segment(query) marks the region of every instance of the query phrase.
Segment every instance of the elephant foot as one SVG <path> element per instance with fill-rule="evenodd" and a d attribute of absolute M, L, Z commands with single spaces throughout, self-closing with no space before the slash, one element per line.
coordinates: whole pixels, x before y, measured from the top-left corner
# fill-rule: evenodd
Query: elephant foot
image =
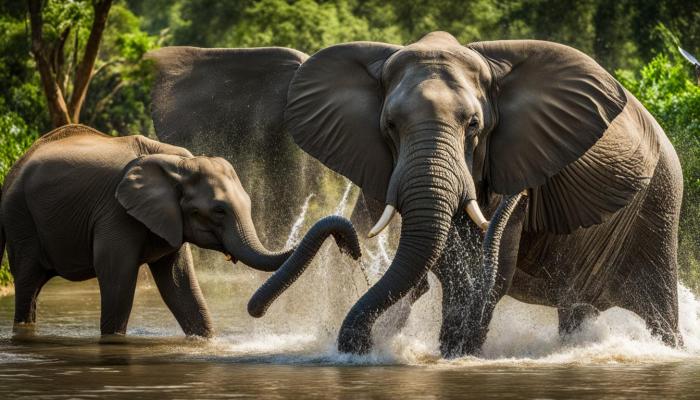
<path fill-rule="evenodd" d="M 459 329 L 453 325 L 451 329 L 442 329 L 440 336 L 440 349 L 442 357 L 448 359 L 452 359 L 467 356 L 474 356 L 479 354 L 486 337 L 487 329 L 480 329 L 476 330 L 467 328 L 463 329 Z"/>
<path fill-rule="evenodd" d="M 352 318 L 347 316 L 341 327 L 338 338 L 338 350 L 343 353 L 347 353 L 361 355 L 369 353 L 373 346 L 371 334 L 371 324 L 360 323 L 357 318 Z"/>
<path fill-rule="evenodd" d="M 33 323 L 20 323 L 16 322 L 13 324 L 12 335 L 13 340 L 17 340 L 30 339 L 34 337 L 36 332 L 36 324 L 32 322 Z"/>
<path fill-rule="evenodd" d="M 597 316 L 599 312 L 595 307 L 589 304 L 578 303 L 566 308 L 558 308 L 559 328 L 559 332 L 560 336 L 565 337 L 581 329 L 581 326 L 586 319 L 593 318 Z"/>
<path fill-rule="evenodd" d="M 113 333 L 109 334 L 102 334 L 99 341 L 99 344 L 104 345 L 119 345 L 128 343 L 128 339 L 126 335 L 121 333 Z"/>
<path fill-rule="evenodd" d="M 210 326 L 192 326 L 187 328 L 183 327 L 183 331 L 187 337 L 195 337 L 207 339 L 214 337 L 214 329 Z"/>

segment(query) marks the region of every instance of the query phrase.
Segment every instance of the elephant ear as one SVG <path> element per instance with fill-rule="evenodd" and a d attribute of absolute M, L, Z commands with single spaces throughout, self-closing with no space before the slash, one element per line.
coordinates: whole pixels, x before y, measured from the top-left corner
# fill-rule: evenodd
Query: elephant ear
<path fill-rule="evenodd" d="M 514 194 L 526 189 L 532 189 L 528 225 L 529 229 L 559 233 L 568 233 L 579 227 L 597 224 L 624 205 L 639 188 L 640 170 L 627 170 L 620 164 L 606 163 L 604 151 L 589 151 L 610 129 L 612 123 L 622 112 L 628 102 L 627 94 L 621 85 L 591 58 L 573 48 L 549 42 L 524 40 L 473 43 L 467 46 L 484 56 L 491 68 L 496 90 L 497 123 L 486 142 L 485 166 L 482 176 L 491 191 L 501 194 Z M 641 165 L 643 160 L 631 160 L 634 164 Z M 608 196 L 609 191 L 615 191 L 616 196 Z M 602 147 L 609 149 L 614 143 Z M 636 157 L 644 157 L 642 151 Z"/>
<path fill-rule="evenodd" d="M 124 175 L 117 188 L 115 196 L 121 205 L 126 209 L 127 213 L 142 223 L 151 231 L 168 242 L 171 246 L 176 248 L 180 247 L 183 241 L 183 222 L 180 204 L 180 196 L 177 185 L 181 178 L 176 167 L 183 157 L 173 155 L 157 154 L 139 157 L 128 166 Z"/>
<path fill-rule="evenodd" d="M 383 43 L 365 42 L 353 42 L 328 47 L 315 54 L 302 64 L 290 84 L 285 119 L 285 126 L 297 144 L 308 153 L 335 171 L 345 176 L 362 188 L 365 195 L 384 202 L 393 166 L 392 152 L 383 139 L 380 129 L 380 118 L 383 100 L 383 93 L 380 81 L 381 70 L 387 58 L 402 47 Z"/>
<path fill-rule="evenodd" d="M 307 57 L 304 53 L 288 48 L 206 49 L 191 47 L 165 47 L 149 53 L 147 57 L 155 61 L 157 76 L 153 91 L 152 114 L 158 139 L 171 143 L 183 144 L 182 138 L 206 138 L 230 136 L 240 138 L 250 137 L 253 132 L 263 132 L 267 135 L 281 135 L 283 115 L 288 85 L 295 71 Z"/>

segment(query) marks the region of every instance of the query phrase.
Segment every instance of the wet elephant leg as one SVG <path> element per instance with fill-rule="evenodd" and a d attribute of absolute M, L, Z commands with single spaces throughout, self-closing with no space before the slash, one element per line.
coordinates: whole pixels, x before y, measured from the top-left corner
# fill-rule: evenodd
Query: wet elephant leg
<path fill-rule="evenodd" d="M 163 299 L 167 306 L 173 314 L 186 335 L 192 335 L 204 337 L 210 337 L 213 333 L 212 322 L 207 307 L 196 278 L 193 264 L 192 255 L 188 244 L 184 244 L 179 251 L 166 256 L 153 263 L 149 264 L 154 280 Z"/>
<path fill-rule="evenodd" d="M 583 322 L 587 319 L 593 318 L 599 315 L 599 311 L 593 306 L 589 304 L 582 304 L 574 304 L 568 307 L 562 308 L 558 308 L 559 332 L 560 336 L 564 337 L 580 329 Z"/>
<path fill-rule="evenodd" d="M 481 314 L 484 299 L 475 298 L 475 294 L 480 289 L 483 265 L 482 233 L 465 214 L 458 215 L 453 220 L 453 227 L 445 249 L 433 270 L 441 283 L 443 295 L 442 302 L 443 319 L 440 334 L 440 342 L 441 352 L 444 357 L 457 357 L 478 352 L 485 340 L 495 304 L 508 292 L 516 269 L 519 245 L 527 202 L 522 199 L 509 219 L 502 238 L 499 257 L 499 265 L 493 290 L 493 298 Z"/>
<path fill-rule="evenodd" d="M 36 320 L 36 305 L 38 296 L 43 286 L 54 274 L 44 269 L 37 258 L 37 256 L 40 252 L 38 243 L 33 239 L 29 239 L 15 248 L 9 249 L 10 263 L 14 279 L 15 293 L 15 304 L 14 327 L 15 334 L 21 331 L 31 330 Z"/>
<path fill-rule="evenodd" d="M 141 246 L 146 237 L 144 228 L 138 227 L 131 227 L 132 229 L 120 229 L 109 224 L 104 224 L 95 228 L 94 251 L 94 264 L 100 290 L 101 304 L 101 314 L 100 327 L 102 335 L 125 334 L 133 302 L 140 262 Z M 137 223 L 134 219 L 133 224 Z"/>
<path fill-rule="evenodd" d="M 442 322 L 439 337 L 441 353 L 445 357 L 456 357 L 466 353 L 468 348 L 473 347 L 470 343 L 469 332 L 474 332 L 478 322 L 470 318 L 474 294 L 477 290 L 476 273 L 482 264 L 481 232 L 466 215 L 461 214 L 453 219 L 453 225 L 449 233 L 448 240 L 441 256 L 432 269 L 441 284 L 442 292 Z"/>
<path fill-rule="evenodd" d="M 678 230 L 682 188 L 679 183 L 682 181 L 680 169 L 674 155 L 662 154 L 642 206 L 638 213 L 631 231 L 631 239 L 625 260 L 619 269 L 612 303 L 636 313 L 644 319 L 650 331 L 671 346 L 682 345 L 682 339 L 678 325 L 678 285 L 677 266 Z"/>

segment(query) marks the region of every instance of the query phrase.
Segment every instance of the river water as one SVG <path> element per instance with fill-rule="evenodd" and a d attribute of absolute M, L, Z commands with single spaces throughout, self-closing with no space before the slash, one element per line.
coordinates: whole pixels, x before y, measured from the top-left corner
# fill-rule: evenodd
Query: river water
<path fill-rule="evenodd" d="M 355 300 L 377 279 L 392 257 L 384 235 L 372 251 L 366 251 L 361 266 L 340 254 L 327 242 L 305 275 L 273 305 L 263 319 L 253 319 L 246 314 L 246 301 L 267 275 L 225 262 L 221 255 L 200 251 L 198 257 L 198 277 L 215 323 L 216 337 L 210 340 L 186 339 L 164 305 L 146 269 L 141 272 L 127 337 L 119 343 L 99 343 L 99 295 L 96 280 L 78 283 L 54 279 L 42 290 L 38 306 L 38 322 L 34 336 L 12 337 L 13 296 L 0 298 L 0 398 L 296 398 L 632 398 L 700 398 L 700 301 L 689 291 L 680 285 L 680 315 L 686 348 L 670 349 L 651 337 L 640 318 L 626 310 L 612 309 L 585 323 L 580 331 L 565 339 L 558 337 L 556 314 L 553 309 L 523 304 L 507 297 L 498 305 L 482 356 L 442 361 L 438 348 L 440 287 L 432 276 L 430 291 L 415 303 L 406 327 L 399 333 L 392 331 L 392 319 L 401 314 L 401 305 L 391 309 L 375 328 L 375 350 L 369 356 L 349 356 L 335 351 L 335 340 L 341 321 Z M 290 234 L 293 243 L 300 236 L 301 223 Z M 335 211 L 345 215 L 344 204 Z"/>

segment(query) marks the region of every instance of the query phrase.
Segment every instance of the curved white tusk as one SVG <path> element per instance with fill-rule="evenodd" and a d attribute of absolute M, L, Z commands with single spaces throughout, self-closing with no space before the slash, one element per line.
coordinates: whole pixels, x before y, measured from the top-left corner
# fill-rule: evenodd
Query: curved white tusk
<path fill-rule="evenodd" d="M 467 213 L 471 219 L 478 227 L 484 231 L 488 228 L 489 222 L 483 215 L 479 207 L 477 202 L 474 200 L 470 200 L 466 206 L 465 209 Z"/>
<path fill-rule="evenodd" d="M 368 234 L 367 238 L 371 238 L 375 236 L 388 226 L 391 220 L 396 213 L 396 209 L 391 205 L 387 204 L 385 209 L 383 213 L 378 221 Z"/>

